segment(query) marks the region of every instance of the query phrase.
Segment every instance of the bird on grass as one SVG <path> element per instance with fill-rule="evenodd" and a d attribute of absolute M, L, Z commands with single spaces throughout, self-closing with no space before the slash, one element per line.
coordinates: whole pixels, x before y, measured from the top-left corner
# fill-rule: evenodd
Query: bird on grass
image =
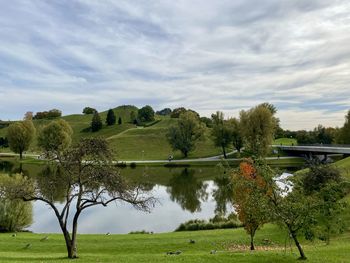
<path fill-rule="evenodd" d="M 179 255 L 183 252 L 181 251 L 174 251 L 176 252 L 171 251 L 170 252 L 166 252 L 167 255 Z"/>
<path fill-rule="evenodd" d="M 31 244 L 29 243 L 23 248 L 25 249 L 29 249 L 31 246 Z"/>
<path fill-rule="evenodd" d="M 42 242 L 48 240 L 48 238 L 50 237 L 46 236 L 41 239 L 39 240 Z"/>

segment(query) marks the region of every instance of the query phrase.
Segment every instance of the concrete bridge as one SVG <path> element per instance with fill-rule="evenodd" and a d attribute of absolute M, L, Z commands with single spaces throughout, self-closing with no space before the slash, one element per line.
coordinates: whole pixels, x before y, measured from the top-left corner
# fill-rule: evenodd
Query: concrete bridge
<path fill-rule="evenodd" d="M 310 159 L 314 156 L 324 156 L 324 160 L 326 160 L 328 155 L 335 154 L 341 154 L 345 156 L 350 156 L 350 146 L 348 145 L 299 145 L 291 146 L 277 145 L 272 146 L 278 148 L 281 150 L 291 155 L 298 156 L 302 156 L 307 158 Z"/>

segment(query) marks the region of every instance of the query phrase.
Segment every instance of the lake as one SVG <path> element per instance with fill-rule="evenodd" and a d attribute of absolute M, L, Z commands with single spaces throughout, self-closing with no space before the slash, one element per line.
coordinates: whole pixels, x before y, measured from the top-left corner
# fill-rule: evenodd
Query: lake
<path fill-rule="evenodd" d="M 140 166 L 135 168 L 125 168 L 121 169 L 121 174 L 128 180 L 136 181 L 145 185 L 150 192 L 158 201 L 150 214 L 136 210 L 131 206 L 127 204 L 118 202 L 113 203 L 106 207 L 98 206 L 84 210 L 79 219 L 79 232 L 88 234 L 97 233 L 128 233 L 132 231 L 167 232 L 175 230 L 180 224 L 191 219 L 209 219 L 213 217 L 218 213 L 225 214 L 232 212 L 232 206 L 230 202 L 230 195 L 228 168 L 207 166 L 203 167 L 179 167 L 173 168 Z M 33 209 L 33 224 L 27 229 L 36 233 L 60 233 L 61 231 L 56 218 L 52 210 L 42 202 L 37 201 L 32 203 Z M 7 174 L 13 174 L 21 171 L 28 176 L 34 176 L 42 170 L 44 166 L 31 164 L 25 164 L 21 165 L 6 161 L 0 161 L 0 173 Z M 282 170 L 287 171 L 286 167 Z"/>

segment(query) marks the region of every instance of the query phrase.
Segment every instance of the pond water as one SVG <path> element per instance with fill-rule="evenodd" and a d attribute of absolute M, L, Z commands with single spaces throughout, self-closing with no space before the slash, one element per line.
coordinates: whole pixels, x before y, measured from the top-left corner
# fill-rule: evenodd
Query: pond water
<path fill-rule="evenodd" d="M 128 168 L 121 169 L 121 174 L 128 179 L 137 181 L 146 185 L 152 194 L 158 201 L 150 214 L 136 210 L 131 206 L 127 204 L 118 202 L 110 204 L 107 207 L 99 206 L 84 210 L 79 219 L 79 233 L 126 233 L 143 230 L 157 232 L 167 232 L 175 230 L 180 224 L 191 219 L 207 219 L 212 218 L 216 213 L 227 214 L 232 211 L 232 206 L 230 200 L 229 178 L 225 169 L 217 167 L 199 167 L 176 168 L 154 167 L 138 167 L 134 169 Z M 33 224 L 27 229 L 37 233 L 59 233 L 61 230 L 52 209 L 42 202 L 37 201 L 32 203 L 33 209 Z M 21 170 L 25 174 L 29 176 L 34 176 L 42 170 L 43 166 L 37 165 L 23 164 L 22 166 L 9 162 L 0 161 L 0 173 L 7 174 L 15 173 Z"/>

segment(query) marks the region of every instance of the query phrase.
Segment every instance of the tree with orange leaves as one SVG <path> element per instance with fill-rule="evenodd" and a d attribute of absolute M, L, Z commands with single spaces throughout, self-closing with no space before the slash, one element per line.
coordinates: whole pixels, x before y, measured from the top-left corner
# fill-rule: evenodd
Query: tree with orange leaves
<path fill-rule="evenodd" d="M 246 231 L 250 236 L 250 249 L 254 251 L 254 237 L 257 230 L 264 224 L 268 222 L 268 204 L 265 193 L 265 180 L 259 175 L 254 167 L 252 160 L 248 159 L 241 162 L 241 163 L 238 169 L 234 170 L 232 174 L 234 207 L 238 215 L 239 220 L 242 222 Z"/>

